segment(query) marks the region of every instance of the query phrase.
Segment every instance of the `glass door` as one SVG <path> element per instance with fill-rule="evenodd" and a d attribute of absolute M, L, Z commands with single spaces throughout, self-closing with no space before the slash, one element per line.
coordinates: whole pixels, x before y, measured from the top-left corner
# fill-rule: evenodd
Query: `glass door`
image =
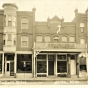
<path fill-rule="evenodd" d="M 5 66 L 5 74 L 6 76 L 10 76 L 10 61 L 6 61 Z"/>

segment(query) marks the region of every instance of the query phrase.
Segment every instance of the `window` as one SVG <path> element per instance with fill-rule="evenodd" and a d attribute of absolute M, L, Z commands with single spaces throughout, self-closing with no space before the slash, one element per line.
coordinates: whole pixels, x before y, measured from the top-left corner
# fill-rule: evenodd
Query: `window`
<path fill-rule="evenodd" d="M 4 26 L 6 26 L 6 14 L 4 17 Z"/>
<path fill-rule="evenodd" d="M 18 54 L 17 57 L 17 72 L 20 73 L 32 73 L 32 55 L 30 54 Z"/>
<path fill-rule="evenodd" d="M 17 22 L 16 21 L 16 16 L 14 16 L 13 19 L 13 21 Z"/>
<path fill-rule="evenodd" d="M 67 62 L 66 55 L 57 55 L 57 73 L 66 73 L 67 71 Z"/>
<path fill-rule="evenodd" d="M 45 42 L 50 42 L 50 37 L 49 36 L 45 36 Z"/>
<path fill-rule="evenodd" d="M 16 45 L 16 35 L 14 33 L 13 38 L 13 44 Z"/>
<path fill-rule="evenodd" d="M 12 26 L 12 21 L 8 21 L 8 26 Z"/>
<path fill-rule="evenodd" d="M 84 23 L 80 23 L 80 29 L 83 34 L 84 31 Z"/>
<path fill-rule="evenodd" d="M 26 47 L 28 46 L 28 37 L 26 36 L 22 36 L 21 39 L 21 46 Z"/>
<path fill-rule="evenodd" d="M 42 42 L 42 36 L 37 36 L 36 39 L 37 42 Z"/>
<path fill-rule="evenodd" d="M 8 21 L 12 21 L 12 16 L 10 15 L 8 15 Z"/>
<path fill-rule="evenodd" d="M 58 38 L 58 36 L 54 36 L 53 40 L 54 38 L 54 43 L 58 43 L 59 36 Z"/>
<path fill-rule="evenodd" d="M 16 22 L 14 20 L 13 24 L 14 28 L 16 26 Z"/>
<path fill-rule="evenodd" d="M 4 34 L 3 37 L 3 45 L 7 44 L 6 43 L 6 34 Z"/>
<path fill-rule="evenodd" d="M 13 25 L 15 28 L 16 24 L 16 16 L 13 16 Z"/>
<path fill-rule="evenodd" d="M 62 42 L 67 42 L 67 37 L 65 36 L 62 37 Z"/>
<path fill-rule="evenodd" d="M 12 45 L 12 34 L 8 34 L 7 37 L 7 45 Z"/>
<path fill-rule="evenodd" d="M 12 26 L 12 16 L 10 15 L 8 15 L 8 26 Z"/>
<path fill-rule="evenodd" d="M 85 39 L 80 39 L 80 44 L 85 44 Z"/>
<path fill-rule="evenodd" d="M 46 61 L 46 55 L 38 55 L 37 58 L 37 73 L 46 73 L 47 72 Z"/>
<path fill-rule="evenodd" d="M 75 41 L 74 37 L 69 37 L 69 41 L 70 43 L 74 43 Z"/>
<path fill-rule="evenodd" d="M 21 29 L 28 29 L 28 19 L 26 18 L 22 18 L 21 21 Z"/>

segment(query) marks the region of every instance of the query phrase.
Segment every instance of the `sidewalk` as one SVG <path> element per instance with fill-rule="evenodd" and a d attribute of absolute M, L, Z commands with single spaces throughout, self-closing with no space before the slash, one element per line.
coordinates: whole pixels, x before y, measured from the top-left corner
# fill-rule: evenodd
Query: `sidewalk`
<path fill-rule="evenodd" d="M 39 77 L 35 78 L 0 78 L 0 81 L 25 81 L 34 82 L 38 82 L 49 81 L 53 81 L 51 82 L 56 81 L 88 81 L 88 79 L 86 78 L 58 78 L 60 77 L 54 78 L 50 78 L 42 77 Z"/>

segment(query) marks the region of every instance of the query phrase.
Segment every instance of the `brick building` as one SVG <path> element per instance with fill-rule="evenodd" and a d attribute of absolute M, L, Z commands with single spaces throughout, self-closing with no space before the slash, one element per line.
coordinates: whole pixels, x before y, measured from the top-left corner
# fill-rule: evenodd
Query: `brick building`
<path fill-rule="evenodd" d="M 88 11 L 87 9 L 85 13 L 78 13 L 78 11 L 76 8 L 75 13 L 75 17 L 72 22 L 64 22 L 64 18 L 60 18 L 56 16 L 55 15 L 52 19 L 48 18 L 46 22 L 39 22 L 35 21 L 35 13 L 36 9 L 34 7 L 31 12 L 27 11 L 18 11 L 18 6 L 17 8 L 16 4 L 10 3 L 6 3 L 2 5 L 3 9 L 1 10 L 0 11 L 0 77 L 10 77 L 23 78 L 42 77 L 52 77 L 50 76 L 59 77 L 86 77 L 88 73 L 88 56 L 87 51 L 88 41 L 88 34 L 87 36 L 88 30 Z"/>

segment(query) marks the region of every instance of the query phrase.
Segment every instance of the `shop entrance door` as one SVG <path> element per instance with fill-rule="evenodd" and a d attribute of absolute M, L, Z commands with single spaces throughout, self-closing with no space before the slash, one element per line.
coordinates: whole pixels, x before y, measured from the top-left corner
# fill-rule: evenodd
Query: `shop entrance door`
<path fill-rule="evenodd" d="M 8 76 L 14 76 L 14 62 L 12 61 L 6 61 L 5 66 L 5 75 Z"/>
<path fill-rule="evenodd" d="M 48 75 L 54 75 L 54 55 L 49 55 L 48 58 Z"/>
<path fill-rule="evenodd" d="M 71 75 L 76 75 L 76 64 L 75 55 L 72 55 L 71 58 L 70 65 L 71 63 L 70 69 Z"/>

